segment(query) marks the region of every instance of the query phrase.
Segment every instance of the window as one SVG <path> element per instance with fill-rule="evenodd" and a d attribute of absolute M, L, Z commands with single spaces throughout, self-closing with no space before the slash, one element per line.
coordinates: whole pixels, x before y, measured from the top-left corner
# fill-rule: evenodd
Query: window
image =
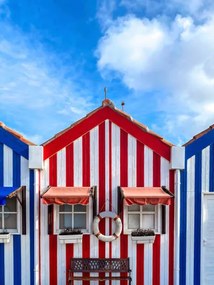
<path fill-rule="evenodd" d="M 60 231 L 66 228 L 79 229 L 81 229 L 83 232 L 87 230 L 88 226 L 87 217 L 87 212 L 88 206 L 80 205 L 69 205 L 66 204 L 58 206 L 58 215 L 59 219 L 58 224 L 58 231 Z"/>
<path fill-rule="evenodd" d="M 18 208 L 16 196 L 12 198 L 7 198 L 5 206 L 0 206 L 0 230 L 1 232 L 5 231 L 12 232 L 18 232 Z"/>
<path fill-rule="evenodd" d="M 128 234 L 129 234 L 134 230 L 138 229 L 139 228 L 149 229 L 153 229 L 156 233 L 160 231 L 160 222 L 159 218 L 160 206 L 158 205 L 153 205 L 147 204 L 149 205 L 137 205 L 125 206 L 125 208 L 124 215 L 125 213 L 124 222 L 124 232 Z"/>

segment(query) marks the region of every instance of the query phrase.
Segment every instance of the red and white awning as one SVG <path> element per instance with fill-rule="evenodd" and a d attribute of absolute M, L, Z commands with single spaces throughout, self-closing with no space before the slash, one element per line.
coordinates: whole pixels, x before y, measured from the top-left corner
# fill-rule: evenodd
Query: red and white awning
<path fill-rule="evenodd" d="M 89 202 L 89 198 L 91 194 L 91 188 L 89 187 L 49 187 L 47 191 L 42 195 L 42 203 L 45 204 L 56 204 L 60 205 L 65 204 L 76 204 L 87 205 Z"/>
<path fill-rule="evenodd" d="M 150 204 L 155 205 L 159 204 L 170 205 L 171 203 L 171 199 L 174 195 L 169 192 L 168 193 L 164 191 L 162 187 L 120 187 L 121 191 L 122 197 L 124 200 L 124 204 L 129 206 L 134 204 L 143 205 Z"/>

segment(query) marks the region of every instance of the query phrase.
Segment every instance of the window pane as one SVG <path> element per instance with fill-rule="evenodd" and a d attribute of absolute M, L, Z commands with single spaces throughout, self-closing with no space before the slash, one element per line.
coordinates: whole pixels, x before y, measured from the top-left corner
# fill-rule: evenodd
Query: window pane
<path fill-rule="evenodd" d="M 60 229 L 68 228 L 72 228 L 72 215 L 70 214 L 60 214 L 59 217 L 59 225 Z"/>
<path fill-rule="evenodd" d="M 6 214 L 4 215 L 5 225 L 5 229 L 17 229 L 17 214 Z"/>
<path fill-rule="evenodd" d="M 79 205 L 74 205 L 74 212 L 86 212 L 86 206 L 82 205 L 77 204 Z"/>
<path fill-rule="evenodd" d="M 0 206 L 0 212 L 2 212 L 2 206 Z"/>
<path fill-rule="evenodd" d="M 148 229 L 155 229 L 155 215 L 153 214 L 144 214 L 143 217 L 142 227 Z"/>
<path fill-rule="evenodd" d="M 14 197 L 12 198 L 8 198 L 6 201 L 6 205 L 4 207 L 4 212 L 16 212 L 17 210 L 17 205 L 16 198 Z"/>
<path fill-rule="evenodd" d="M 86 215 L 84 214 L 75 214 L 74 217 L 74 228 L 86 229 Z"/>
<path fill-rule="evenodd" d="M 147 204 L 149 205 L 144 205 L 143 207 L 143 211 L 152 212 L 156 211 L 155 210 L 155 205 L 153 205 Z"/>
<path fill-rule="evenodd" d="M 129 212 L 134 211 L 140 211 L 140 205 L 130 205 L 132 206 L 128 206 L 128 210 Z"/>
<path fill-rule="evenodd" d="M 71 205 L 63 204 L 65 205 L 60 205 L 59 207 L 59 211 L 62 212 L 72 212 L 72 205 Z"/>
<path fill-rule="evenodd" d="M 140 228 L 140 215 L 138 214 L 132 214 L 128 215 L 128 228 L 131 229 L 135 229 Z"/>

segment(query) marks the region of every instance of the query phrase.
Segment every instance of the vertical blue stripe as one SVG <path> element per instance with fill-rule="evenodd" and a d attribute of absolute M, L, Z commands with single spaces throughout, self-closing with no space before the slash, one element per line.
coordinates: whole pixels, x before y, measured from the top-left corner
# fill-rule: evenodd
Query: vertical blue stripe
<path fill-rule="evenodd" d="M 210 146 L 210 160 L 209 175 L 209 190 L 210 192 L 214 192 L 214 144 L 213 142 Z"/>
<path fill-rule="evenodd" d="M 3 168 L 4 164 L 3 159 L 4 161 L 3 149 L 3 145 L 4 144 L 0 143 L 0 186 L 4 186 L 4 172 Z"/>
<path fill-rule="evenodd" d="M 22 284 L 21 279 L 21 236 L 19 235 L 13 235 L 13 251 L 14 261 L 13 259 L 14 267 L 14 273 L 13 271 L 14 277 L 14 285 L 18 285 Z M 19 187 L 21 183 L 21 159 L 19 155 L 15 152 L 13 150 L 13 186 L 17 186 Z"/>
<path fill-rule="evenodd" d="M 200 266 L 201 246 L 201 196 L 202 170 L 202 157 L 201 152 L 200 152 L 196 154 L 195 159 L 195 210 L 194 231 L 194 285 L 200 285 Z"/>
<path fill-rule="evenodd" d="M 2 243 L 0 243 L 0 285 L 4 285 L 5 284 L 5 280 L 4 267 L 5 269 L 4 260 L 4 244 Z"/>
<path fill-rule="evenodd" d="M 186 285 L 186 241 L 187 237 L 186 233 L 187 229 L 186 230 L 187 220 L 187 162 L 185 159 L 185 170 L 181 170 L 181 180 L 180 207 L 180 276 L 179 274 L 180 285 Z"/>
<path fill-rule="evenodd" d="M 13 151 L 13 184 L 14 188 L 16 185 L 17 187 L 21 186 L 21 161 L 20 157 L 17 153 Z"/>
<path fill-rule="evenodd" d="M 30 284 L 33 285 L 34 285 L 34 247 L 35 249 L 34 244 L 35 243 L 34 236 L 34 170 L 30 170 L 30 207 Z"/>
<path fill-rule="evenodd" d="M 13 271 L 14 277 L 14 285 L 20 285 L 22 284 L 21 279 L 21 236 L 19 235 L 13 235 L 13 248 L 14 266 L 14 273 Z"/>

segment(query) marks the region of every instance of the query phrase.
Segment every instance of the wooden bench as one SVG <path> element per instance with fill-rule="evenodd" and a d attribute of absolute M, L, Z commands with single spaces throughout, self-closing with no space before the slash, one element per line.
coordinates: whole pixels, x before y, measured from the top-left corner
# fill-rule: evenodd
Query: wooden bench
<path fill-rule="evenodd" d="M 112 280 L 127 280 L 129 285 L 131 285 L 132 278 L 131 277 L 131 270 L 129 264 L 129 258 L 72 258 L 70 262 L 70 268 L 68 274 L 68 280 L 69 284 L 73 285 L 75 280 L 79 281 L 83 281 L 88 280 L 86 281 L 95 280 L 99 281 Z M 91 276 L 90 273 L 103 273 L 98 276 Z M 114 272 L 115 273 L 123 273 L 115 277 Z M 82 273 L 82 276 L 76 275 L 74 273 Z M 106 273 L 109 273 L 107 277 Z"/>

